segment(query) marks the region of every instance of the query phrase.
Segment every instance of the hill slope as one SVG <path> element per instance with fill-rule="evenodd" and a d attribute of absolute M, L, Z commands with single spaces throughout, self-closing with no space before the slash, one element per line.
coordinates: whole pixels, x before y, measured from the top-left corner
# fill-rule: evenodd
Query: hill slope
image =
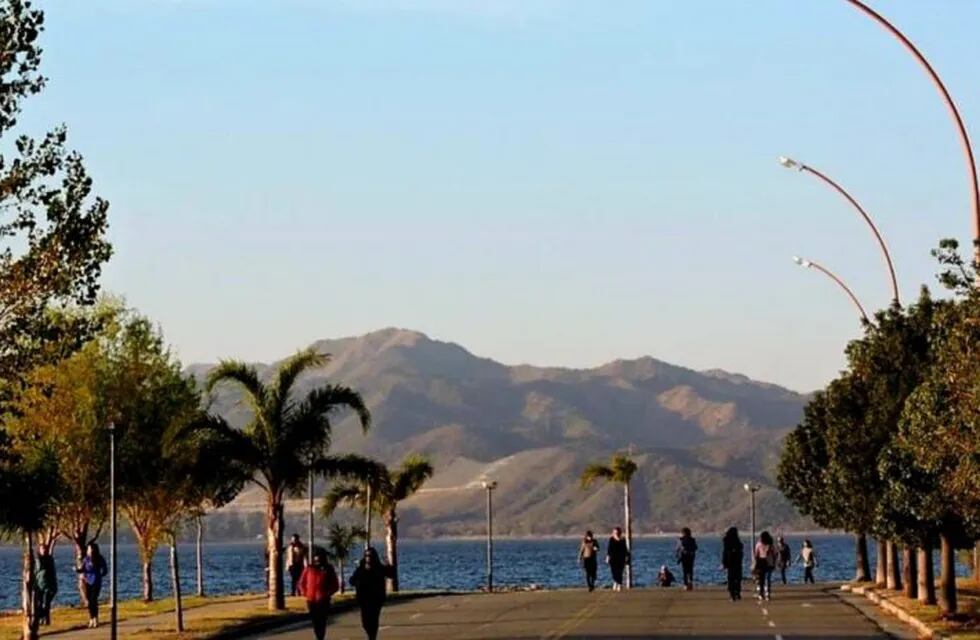
<path fill-rule="evenodd" d="M 371 454 L 392 463 L 411 450 L 431 455 L 438 471 L 428 488 L 404 505 L 402 531 L 409 535 L 464 535 L 482 532 L 484 518 L 480 476 L 494 476 L 500 483 L 496 514 L 497 529 L 503 534 L 574 533 L 588 526 L 603 529 L 621 517 L 620 494 L 613 486 L 581 490 L 576 477 L 588 462 L 632 445 L 640 468 L 634 485 L 634 505 L 637 528 L 640 532 L 672 531 L 686 524 L 702 530 L 744 524 L 746 505 L 742 484 L 748 480 L 760 482 L 760 519 L 765 525 L 795 527 L 806 525 L 772 487 L 769 480 L 783 435 L 799 420 L 806 397 L 783 388 L 720 371 L 698 372 L 649 358 L 620 360 L 588 370 L 506 365 L 474 355 L 458 345 L 433 340 L 419 332 L 388 328 L 359 337 L 318 341 L 313 347 L 332 356 L 329 365 L 301 379 L 300 391 L 325 381 L 350 385 L 365 395 L 375 420 L 369 436 L 363 436 L 349 416 L 334 425 L 334 449 Z M 222 388 L 213 399 L 212 409 L 243 425 L 249 414 L 234 392 Z M 230 509 L 251 509 L 256 496 L 245 494 Z M 188 370 L 202 378 L 211 367 L 197 364 Z"/>

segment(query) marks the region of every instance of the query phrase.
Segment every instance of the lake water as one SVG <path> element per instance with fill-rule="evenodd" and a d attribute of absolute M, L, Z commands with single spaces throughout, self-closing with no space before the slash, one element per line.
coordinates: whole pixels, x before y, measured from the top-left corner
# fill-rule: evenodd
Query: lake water
<path fill-rule="evenodd" d="M 486 568 L 486 544 L 480 540 L 444 541 L 406 541 L 400 543 L 401 582 L 404 589 L 432 589 L 473 590 L 484 584 Z M 578 540 L 495 540 L 494 578 L 496 586 L 570 587 L 583 585 L 582 573 L 576 563 Z M 209 596 L 264 591 L 264 546 L 262 542 L 233 544 L 215 543 L 204 547 L 206 589 Z M 854 577 L 854 538 L 838 535 L 810 536 L 817 554 L 819 566 L 816 572 L 817 581 L 845 581 Z M 668 564 L 678 577 L 680 573 L 674 558 L 675 539 L 666 538 L 644 538 L 634 540 L 635 582 L 641 586 L 650 584 L 661 564 Z M 0 611 L 19 607 L 20 548 L 0 546 Z M 719 568 L 720 540 L 717 536 L 699 537 L 695 578 L 700 584 L 724 584 L 724 574 Z M 141 595 L 140 569 L 137 551 L 133 545 L 122 545 L 118 548 L 120 598 L 135 598 Z M 54 550 L 61 589 L 56 604 L 76 604 L 78 600 L 73 581 L 73 549 L 61 542 Z M 179 550 L 183 593 L 192 593 L 196 589 L 194 545 L 180 545 Z M 154 562 L 155 591 L 158 598 L 168 598 L 171 592 L 167 549 L 161 549 Z M 803 537 L 788 535 L 787 540 L 796 556 Z M 793 566 L 790 571 L 791 581 L 802 581 L 802 568 Z M 609 583 L 608 570 L 600 565 L 600 582 Z M 966 575 L 967 567 L 958 564 L 958 571 Z M 872 563 L 874 567 L 874 547 L 871 543 Z M 107 586 L 102 595 L 109 595 Z M 108 556 L 107 546 L 102 550 Z"/>

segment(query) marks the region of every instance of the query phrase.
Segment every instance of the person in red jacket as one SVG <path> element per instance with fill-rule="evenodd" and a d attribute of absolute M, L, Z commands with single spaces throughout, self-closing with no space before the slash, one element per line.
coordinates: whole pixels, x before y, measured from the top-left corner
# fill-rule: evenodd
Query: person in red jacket
<path fill-rule="evenodd" d="M 339 581 L 333 568 L 327 561 L 324 549 L 317 547 L 313 551 L 311 564 L 304 568 L 299 581 L 299 592 L 306 599 L 315 634 L 316 640 L 325 640 L 327 617 L 331 596 L 339 591 Z"/>

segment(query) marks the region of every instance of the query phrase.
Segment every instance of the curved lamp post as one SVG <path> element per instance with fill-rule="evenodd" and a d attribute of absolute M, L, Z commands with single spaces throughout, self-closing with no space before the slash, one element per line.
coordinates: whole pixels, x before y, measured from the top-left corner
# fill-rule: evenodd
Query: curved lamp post
<path fill-rule="evenodd" d="M 487 589 L 488 593 L 493 593 L 493 560 L 492 509 L 492 492 L 496 490 L 498 485 L 496 481 L 487 479 L 483 479 L 481 483 L 482 488 L 486 491 L 486 507 L 487 529 Z"/>
<path fill-rule="evenodd" d="M 849 287 L 835 274 L 821 265 L 813 261 L 794 256 L 793 258 L 794 262 L 802 267 L 815 269 L 827 276 L 843 289 L 858 309 L 863 322 L 867 323 L 869 320 L 864 308 L 858 299 Z"/>
<path fill-rule="evenodd" d="M 960 114 L 949 92 L 933 67 L 918 49 L 901 31 L 885 18 L 860 0 L 845 0 L 850 4 L 874 20 L 898 40 L 916 59 L 924 69 L 936 87 L 949 111 L 958 132 L 967 166 L 973 206 L 974 255 L 980 260 L 980 248 L 977 244 L 980 240 L 980 185 L 978 179 L 975 158 L 967 130 Z"/>
<path fill-rule="evenodd" d="M 761 488 L 761 486 L 757 484 L 746 483 L 743 488 L 750 493 L 751 534 L 751 547 L 754 555 L 754 551 L 756 542 L 756 494 Z"/>
<path fill-rule="evenodd" d="M 896 275 L 890 253 L 881 234 L 868 213 L 842 186 L 818 170 L 810 166 L 781 155 L 779 161 L 781 165 L 787 168 L 809 173 L 827 184 L 841 195 L 854 207 L 870 228 L 876 239 L 881 249 L 890 277 L 894 302 L 899 303 L 899 292 Z"/>

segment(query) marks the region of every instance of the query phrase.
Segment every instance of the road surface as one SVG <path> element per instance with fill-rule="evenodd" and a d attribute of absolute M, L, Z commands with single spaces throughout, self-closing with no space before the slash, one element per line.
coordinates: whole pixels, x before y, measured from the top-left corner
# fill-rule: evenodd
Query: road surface
<path fill-rule="evenodd" d="M 382 614 L 381 640 L 550 640 L 695 638 L 702 640 L 792 640 L 826 638 L 853 640 L 891 637 L 855 608 L 839 599 L 829 587 L 790 587 L 779 588 L 771 602 L 759 603 L 748 590 L 742 601 L 731 603 L 722 588 L 707 588 L 687 593 L 679 589 L 638 589 L 628 592 L 570 590 L 439 596 L 391 603 Z M 339 614 L 328 627 L 328 640 L 360 640 L 364 638 L 357 611 Z M 281 640 L 309 640 L 313 634 L 307 625 L 256 636 Z"/>

